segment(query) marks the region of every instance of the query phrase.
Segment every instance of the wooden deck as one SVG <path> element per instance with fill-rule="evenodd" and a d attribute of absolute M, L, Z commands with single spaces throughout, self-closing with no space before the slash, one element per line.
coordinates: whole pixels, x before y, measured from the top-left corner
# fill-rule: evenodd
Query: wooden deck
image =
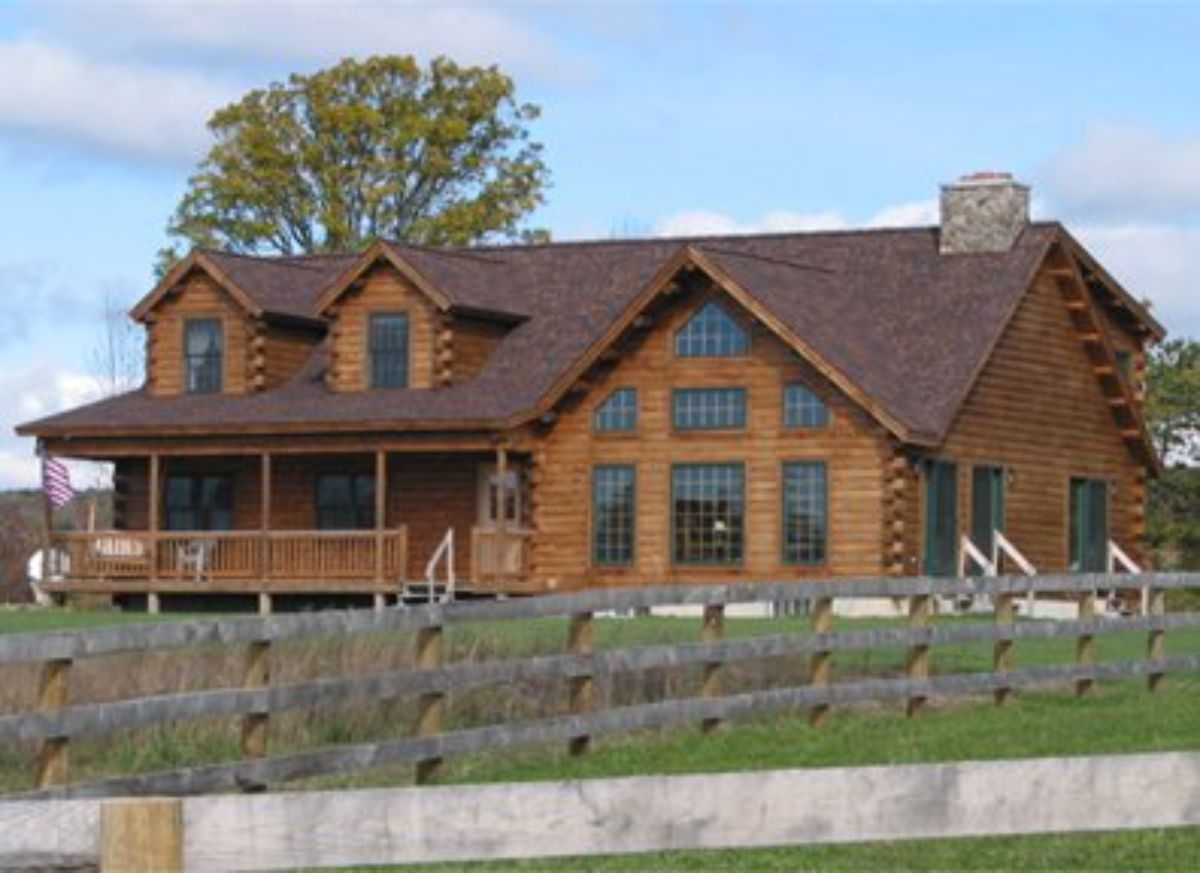
<path fill-rule="evenodd" d="M 44 587 L 51 593 L 127 594 L 132 593 L 301 593 L 324 594 L 353 593 L 397 594 L 405 582 L 424 581 L 405 578 L 409 560 L 408 530 L 404 525 L 383 531 L 252 530 L 220 532 L 198 531 L 153 532 L 109 530 L 105 531 L 57 533 L 52 536 L 51 580 Z M 531 593 L 533 589 L 529 576 L 529 530 L 498 531 L 477 526 L 470 531 L 471 567 L 468 579 L 457 579 L 458 590 L 482 593 Z"/>

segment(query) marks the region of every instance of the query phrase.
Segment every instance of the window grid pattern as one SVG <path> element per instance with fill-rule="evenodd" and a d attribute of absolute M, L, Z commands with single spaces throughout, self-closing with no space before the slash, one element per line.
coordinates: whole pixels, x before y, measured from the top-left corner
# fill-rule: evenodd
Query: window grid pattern
<path fill-rule="evenodd" d="M 593 554 L 595 563 L 599 565 L 631 565 L 634 557 L 635 523 L 636 504 L 635 499 L 635 468 L 631 465 L 604 465 L 595 467 L 593 473 Z"/>
<path fill-rule="evenodd" d="M 375 480 L 373 474 L 318 474 L 316 484 L 316 499 L 319 530 L 353 530 L 370 529 L 375 526 Z"/>
<path fill-rule="evenodd" d="M 674 559 L 678 564 L 701 564 L 732 565 L 742 562 L 744 550 L 744 470 L 741 464 L 685 464 L 672 467 L 672 484 Z"/>
<path fill-rule="evenodd" d="M 826 466 L 823 462 L 788 462 L 783 465 L 783 518 L 784 562 L 799 564 L 822 564 L 826 559 L 828 503 Z"/>
<path fill-rule="evenodd" d="M 742 388 L 686 388 L 673 391 L 673 423 L 676 430 L 743 429 L 746 423 L 746 390 Z"/>
<path fill-rule="evenodd" d="M 605 432 L 628 432 L 636 430 L 638 413 L 637 390 L 632 388 L 620 388 L 611 393 L 597 409 L 595 415 L 595 430 Z"/>
<path fill-rule="evenodd" d="M 213 393 L 222 391 L 223 333 L 220 319 L 189 319 L 185 325 L 185 357 L 186 389 L 188 393 Z"/>
<path fill-rule="evenodd" d="M 409 320 L 407 315 L 400 313 L 376 313 L 369 317 L 369 343 L 371 366 L 371 388 L 408 388 L 409 374 Z"/>
<path fill-rule="evenodd" d="M 784 394 L 784 418 L 785 426 L 791 428 L 822 428 L 827 426 L 829 421 L 828 409 L 824 401 L 805 385 L 793 383 L 786 386 Z"/>
<path fill-rule="evenodd" d="M 746 330 L 717 303 L 709 302 L 698 311 L 676 335 L 676 355 L 683 357 L 726 357 L 741 356 L 748 353 L 749 339 Z"/>

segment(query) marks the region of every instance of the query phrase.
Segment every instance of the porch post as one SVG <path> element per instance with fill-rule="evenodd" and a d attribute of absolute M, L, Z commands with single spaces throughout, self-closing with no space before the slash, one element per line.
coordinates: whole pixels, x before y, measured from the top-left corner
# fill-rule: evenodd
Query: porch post
<path fill-rule="evenodd" d="M 386 518 L 387 494 L 386 466 L 387 462 L 386 451 L 378 450 L 375 456 L 375 576 L 376 596 L 383 587 L 385 566 L 384 557 L 384 535 Z"/>
<path fill-rule="evenodd" d="M 507 503 L 508 492 L 507 479 L 507 448 L 505 443 L 501 442 L 497 447 L 497 457 L 498 499 L 495 540 L 493 552 L 494 562 L 494 573 L 497 581 L 503 583 L 506 577 Z"/>
<path fill-rule="evenodd" d="M 147 611 L 153 613 L 159 612 L 159 595 L 154 589 L 157 581 L 159 561 L 158 557 L 161 501 L 160 488 L 160 457 L 156 452 L 149 455 L 149 466 L 148 477 L 149 495 L 148 518 L 150 534 L 149 553 L 150 566 L 149 573 L 150 589 L 147 594 Z"/>
<path fill-rule="evenodd" d="M 260 562 L 260 573 L 261 581 L 265 582 L 271 575 L 271 545 L 270 540 L 272 500 L 272 457 L 270 453 L 262 452 L 260 460 L 260 519 L 261 525 Z"/>
<path fill-rule="evenodd" d="M 45 484 L 45 463 L 49 455 L 41 445 L 39 440 L 37 454 L 41 463 L 41 489 L 43 525 L 43 544 L 41 577 L 39 584 L 45 592 L 45 584 L 50 581 L 53 528 L 53 507 Z"/>

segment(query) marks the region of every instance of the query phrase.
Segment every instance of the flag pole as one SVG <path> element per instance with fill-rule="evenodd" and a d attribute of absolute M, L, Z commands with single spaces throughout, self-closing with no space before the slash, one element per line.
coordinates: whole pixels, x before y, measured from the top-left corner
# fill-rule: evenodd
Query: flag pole
<path fill-rule="evenodd" d="M 43 512 L 43 557 L 41 569 L 41 577 L 38 581 L 42 587 L 49 581 L 51 557 L 51 539 L 53 527 L 53 509 L 49 492 L 46 483 L 45 465 L 48 454 L 43 443 L 39 438 L 36 450 L 40 462 L 41 492 Z"/>

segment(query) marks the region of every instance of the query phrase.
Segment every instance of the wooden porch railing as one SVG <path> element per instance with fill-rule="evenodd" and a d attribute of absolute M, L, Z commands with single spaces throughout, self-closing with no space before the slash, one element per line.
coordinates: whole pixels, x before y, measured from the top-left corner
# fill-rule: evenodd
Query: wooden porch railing
<path fill-rule="evenodd" d="M 533 532 L 525 529 L 509 529 L 500 534 L 495 528 L 472 527 L 471 536 L 471 563 L 473 587 L 479 590 L 501 589 L 507 591 L 520 590 L 522 586 L 530 585 L 529 547 Z"/>
<path fill-rule="evenodd" d="M 51 576 L 69 580 L 108 581 L 214 581 L 264 579 L 281 579 L 319 582 L 325 580 L 372 579 L 381 572 L 382 581 L 400 582 L 406 568 L 407 530 L 402 526 L 385 531 L 288 531 L 173 532 L 118 531 L 55 533 L 50 540 L 58 562 L 50 564 Z M 379 549 L 383 560 L 376 561 Z"/>

